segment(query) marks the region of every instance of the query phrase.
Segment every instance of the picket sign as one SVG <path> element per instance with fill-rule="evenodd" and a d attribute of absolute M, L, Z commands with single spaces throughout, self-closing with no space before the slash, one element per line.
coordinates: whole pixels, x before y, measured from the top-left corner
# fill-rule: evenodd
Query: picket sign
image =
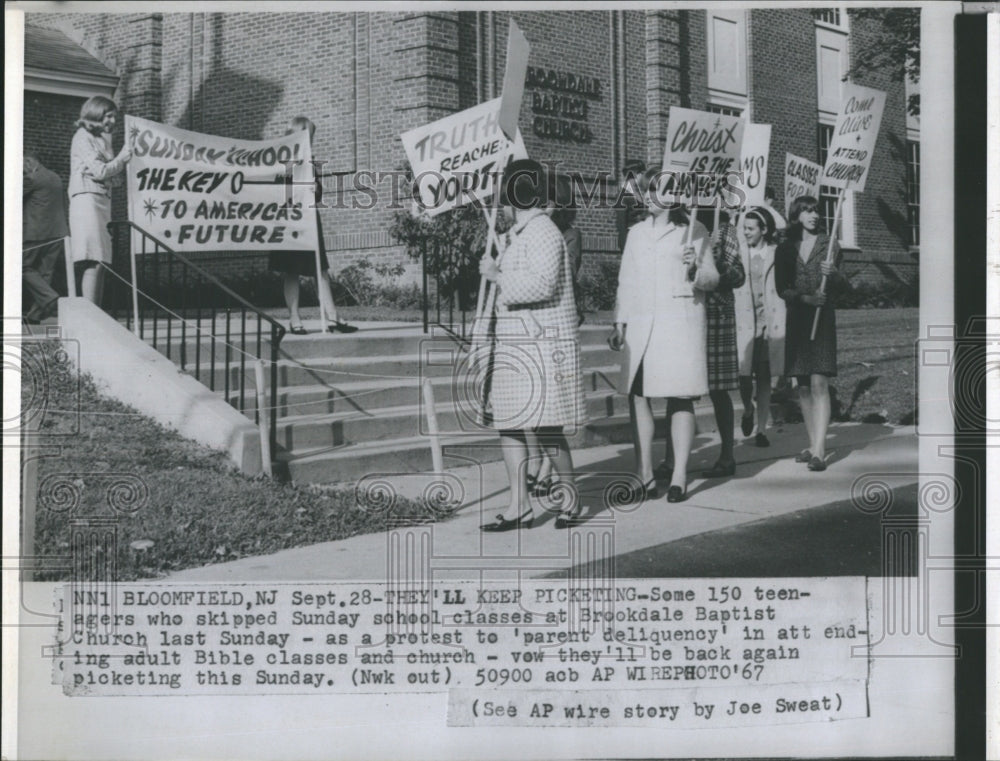
<path fill-rule="evenodd" d="M 809 196 L 818 199 L 820 187 L 820 176 L 823 171 L 823 166 L 790 153 L 786 152 L 783 196 L 784 194 L 786 218 L 789 214 L 790 207 L 795 198 L 802 196 Z"/>
<path fill-rule="evenodd" d="M 829 244 L 825 262 L 832 263 L 836 233 L 846 189 L 862 192 L 866 183 L 878 134 L 886 98 L 885 92 L 850 83 L 844 86 L 843 98 L 822 175 L 822 184 L 839 188 L 838 197 L 832 228 L 829 232 Z M 815 340 L 821 309 L 817 306 L 809 340 Z M 827 277 L 823 275 L 820 287 L 822 294 L 826 291 Z"/>

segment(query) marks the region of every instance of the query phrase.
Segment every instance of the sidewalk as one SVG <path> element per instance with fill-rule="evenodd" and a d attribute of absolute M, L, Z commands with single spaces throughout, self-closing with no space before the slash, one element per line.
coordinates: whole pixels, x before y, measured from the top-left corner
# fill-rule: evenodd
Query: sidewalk
<path fill-rule="evenodd" d="M 553 516 L 536 502 L 534 528 L 502 534 L 483 534 L 478 527 L 504 509 L 510 495 L 502 461 L 452 470 L 465 486 L 465 501 L 454 517 L 423 529 L 431 538 L 424 559 L 435 573 L 470 578 L 490 569 L 530 576 L 562 575 L 569 567 L 599 562 L 612 555 L 621 558 L 619 577 L 669 575 L 697 569 L 700 575 L 711 575 L 713 553 L 728 569 L 728 575 L 783 575 L 789 555 L 808 573 L 810 548 L 796 544 L 804 537 L 824 538 L 803 527 L 815 516 L 818 531 L 829 536 L 828 556 L 838 558 L 837 542 L 849 538 L 830 530 L 862 514 L 851 502 L 852 488 L 859 477 L 874 473 L 907 500 L 917 477 L 917 442 L 915 428 L 851 423 L 831 425 L 828 448 L 828 471 L 814 474 L 792 459 L 806 442 L 803 425 L 788 425 L 770 432 L 772 447 L 761 449 L 737 439 L 737 473 L 735 478 L 707 481 L 697 476 L 718 457 L 718 434 L 699 433 L 691 459 L 688 501 L 670 505 L 662 494 L 658 500 L 609 511 L 604 505 L 603 490 L 619 474 L 632 474 L 632 445 L 609 445 L 574 452 L 578 486 L 588 507 L 587 520 L 579 530 L 561 531 L 553 527 Z M 376 533 L 178 572 L 168 577 L 168 581 L 291 581 L 384 580 L 387 576 L 390 533 Z M 870 572 L 870 563 L 863 568 L 847 558 L 823 563 L 823 573 L 861 574 Z M 434 475 L 403 478 L 398 487 L 403 496 L 418 497 Z M 711 532 L 751 528 L 745 540 L 730 533 L 724 545 L 692 539 Z M 792 525 L 796 539 L 783 545 L 769 542 L 768 520 L 776 521 L 776 536 L 788 537 Z M 606 545 L 580 549 L 579 535 L 608 536 Z M 669 544 L 684 539 L 685 563 L 671 563 Z M 878 515 L 869 515 L 852 530 L 879 531 Z M 748 571 L 734 574 L 733 557 L 746 561 Z"/>

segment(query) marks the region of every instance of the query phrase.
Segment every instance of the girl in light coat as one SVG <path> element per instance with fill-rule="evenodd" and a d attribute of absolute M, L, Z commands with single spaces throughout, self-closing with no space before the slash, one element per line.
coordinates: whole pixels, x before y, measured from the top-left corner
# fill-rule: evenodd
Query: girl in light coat
<path fill-rule="evenodd" d="M 620 268 L 614 331 L 608 341 L 613 350 L 625 349 L 620 390 L 628 394 L 635 421 L 641 487 L 638 499 L 649 499 L 657 497 L 651 451 L 655 424 L 649 398 L 666 396 L 675 464 L 667 497 L 671 503 L 686 499 L 687 463 L 694 436 L 694 400 L 708 392 L 705 294 L 718 285 L 718 275 L 711 258 L 708 231 L 679 207 L 671 194 L 670 177 L 650 170 L 643 178 L 650 217 L 630 228 Z M 688 224 L 694 225 L 689 241 Z"/>
<path fill-rule="evenodd" d="M 786 311 L 784 302 L 776 291 L 774 273 L 774 245 L 775 221 L 765 208 L 757 207 L 745 213 L 742 219 L 744 243 L 740 248 L 747 279 L 743 286 L 734 290 L 737 326 L 737 346 L 739 358 L 740 393 L 744 408 L 741 424 L 743 435 L 750 436 L 754 428 L 753 382 L 755 376 L 757 385 L 756 430 L 755 444 L 760 447 L 770 446 L 766 434 L 769 418 L 772 378 L 784 374 L 785 331 Z"/>
<path fill-rule="evenodd" d="M 103 273 L 101 266 L 112 262 L 112 242 L 107 226 L 111 219 L 111 186 L 116 183 L 133 155 L 128 142 L 116 156 L 112 151 L 111 136 L 117 122 L 118 108 L 112 100 L 103 96 L 93 96 L 83 104 L 71 145 L 68 193 L 70 199 L 69 222 L 71 241 L 71 255 L 76 267 L 83 270 L 81 288 L 82 296 L 99 305 L 102 295 Z"/>

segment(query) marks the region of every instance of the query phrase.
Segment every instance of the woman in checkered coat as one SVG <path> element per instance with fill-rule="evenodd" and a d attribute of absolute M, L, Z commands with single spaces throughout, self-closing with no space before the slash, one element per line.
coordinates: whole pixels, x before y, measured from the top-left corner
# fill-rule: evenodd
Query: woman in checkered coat
<path fill-rule="evenodd" d="M 734 410 L 730 391 L 739 389 L 739 367 L 737 350 L 736 323 L 733 289 L 741 287 L 745 280 L 745 271 L 741 259 L 736 228 L 725 220 L 713 234 L 713 249 L 716 267 L 720 277 L 718 288 L 709 294 L 706 302 L 708 378 L 710 395 L 721 440 L 720 456 L 714 466 L 702 474 L 707 478 L 731 476 L 735 474 L 734 440 Z"/>
<path fill-rule="evenodd" d="M 578 319 L 573 286 L 573 269 L 562 234 L 544 210 L 548 183 L 542 166 L 531 159 L 512 162 L 507 168 L 501 198 L 506 212 L 514 218 L 509 242 L 496 260 L 484 256 L 480 266 L 481 275 L 494 282 L 496 290 L 495 339 L 489 399 L 493 426 L 499 430 L 511 489 L 511 501 L 506 512 L 482 527 L 484 531 L 505 531 L 532 524 L 533 510 L 526 497 L 527 447 L 525 431 L 534 432 L 543 448 L 553 452 L 553 481 L 570 476 L 573 467 L 565 429 L 572 433 L 583 421 L 584 410 L 578 334 Z M 556 527 L 565 527 L 582 509 L 579 499 L 575 499 L 570 488 L 565 511 L 557 518 Z M 555 494 L 565 496 L 567 490 L 554 486 Z"/>

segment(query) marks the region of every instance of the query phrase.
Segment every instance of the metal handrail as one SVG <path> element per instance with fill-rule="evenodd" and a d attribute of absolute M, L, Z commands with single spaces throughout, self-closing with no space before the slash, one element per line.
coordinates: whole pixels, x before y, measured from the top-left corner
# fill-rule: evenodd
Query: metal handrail
<path fill-rule="evenodd" d="M 247 356 L 262 360 L 263 326 L 267 326 L 269 344 L 270 384 L 267 397 L 268 438 L 272 455 L 277 451 L 278 361 L 280 343 L 286 332 L 285 327 L 211 274 L 130 220 L 115 220 L 107 225 L 117 247 L 119 240 L 116 231 L 127 231 L 128 257 L 115 256 L 115 262 L 127 261 L 132 287 L 132 308 L 127 310 L 127 323 L 141 338 L 146 339 L 146 313 L 151 312 L 151 345 L 172 360 L 173 315 L 180 316 L 180 332 L 179 365 L 185 372 L 191 363 L 195 379 L 202 381 L 202 373 L 207 372 L 209 389 L 216 391 L 217 369 L 221 363 L 224 380 L 224 395 L 227 401 L 242 412 L 246 412 L 248 396 L 246 386 Z M 192 308 L 187 302 L 188 289 L 192 285 L 208 285 L 215 292 L 212 304 L 206 305 L 196 298 Z M 192 363 L 187 346 L 187 328 L 192 323 L 197 334 Z M 166 293 L 157 293 L 161 283 L 160 256 L 166 256 Z M 175 278 L 175 268 L 179 269 L 179 304 L 171 303 Z M 256 316 L 256 335 L 248 338 L 247 313 Z M 216 317 L 225 314 L 225 336 L 216 335 Z M 201 337 L 204 333 L 211 337 L 209 357 L 203 357 Z M 165 337 L 158 331 L 161 311 L 167 313 Z M 141 251 L 132 251 L 132 231 L 139 235 Z M 254 420 L 259 426 L 263 412 L 258 402 L 255 406 Z M 152 266 L 153 287 L 149 287 L 145 277 Z M 201 324 L 204 319 L 209 319 L 210 331 L 204 331 Z M 216 352 L 218 342 L 223 342 L 224 352 Z M 216 305 L 217 296 L 222 295 L 223 306 Z M 237 366 L 239 375 L 234 379 L 232 372 Z M 233 316 L 238 318 L 238 325 L 233 325 Z M 187 319 L 193 309 L 194 320 Z M 238 359 L 233 358 L 234 349 L 239 355 Z M 192 283 L 192 276 L 201 281 Z M 160 297 L 156 300 L 150 292 Z"/>

